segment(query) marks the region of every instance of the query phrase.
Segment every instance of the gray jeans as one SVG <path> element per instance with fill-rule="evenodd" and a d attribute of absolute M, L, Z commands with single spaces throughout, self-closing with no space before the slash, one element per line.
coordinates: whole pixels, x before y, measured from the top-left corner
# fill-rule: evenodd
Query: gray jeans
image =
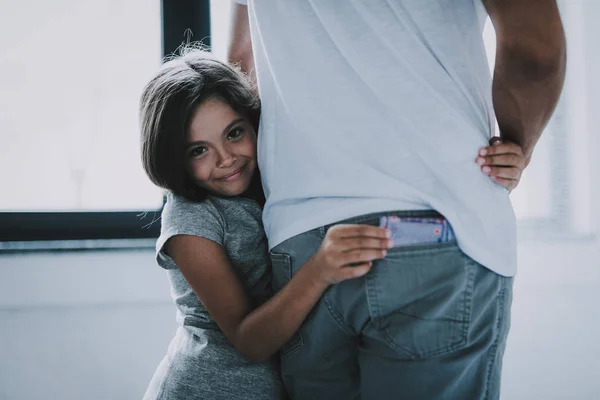
<path fill-rule="evenodd" d="M 281 351 L 283 381 L 292 399 L 363 399 L 374 400 L 397 399 L 499 399 L 503 355 L 509 329 L 513 279 L 498 275 L 471 259 L 453 242 L 417 245 L 390 249 L 386 258 L 375 263 L 371 271 L 364 277 L 342 282 L 329 288 L 299 330 Z M 318 249 L 330 225 L 315 229 L 287 240 L 272 250 L 274 290 L 279 290 Z M 394 215 L 401 217 L 440 217 L 435 211 L 404 211 L 366 215 L 340 222 L 378 225 L 380 215 Z"/>

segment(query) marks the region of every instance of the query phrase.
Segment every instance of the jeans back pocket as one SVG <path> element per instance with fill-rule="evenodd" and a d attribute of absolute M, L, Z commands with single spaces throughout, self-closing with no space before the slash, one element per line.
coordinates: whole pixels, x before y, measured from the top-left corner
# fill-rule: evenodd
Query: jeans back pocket
<path fill-rule="evenodd" d="M 470 321 L 475 267 L 479 265 L 463 253 L 454 242 L 443 244 L 401 247 L 390 250 L 386 258 L 377 262 L 367 277 L 367 293 L 370 312 L 374 325 L 388 345 L 400 355 L 409 359 L 417 359 L 450 353 L 466 346 Z"/>

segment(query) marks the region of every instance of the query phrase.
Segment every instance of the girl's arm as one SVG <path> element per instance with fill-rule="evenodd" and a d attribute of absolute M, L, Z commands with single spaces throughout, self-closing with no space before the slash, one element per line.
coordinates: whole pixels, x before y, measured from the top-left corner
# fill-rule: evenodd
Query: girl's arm
<path fill-rule="evenodd" d="M 169 253 L 204 306 L 229 340 L 244 357 L 253 362 L 260 362 L 272 356 L 294 334 L 327 287 L 332 283 L 364 275 L 370 269 L 371 261 L 385 256 L 385 249 L 391 247 L 385 229 L 369 226 L 339 225 L 330 229 L 320 250 L 300 269 L 286 286 L 260 307 L 252 310 L 242 284 L 233 269 L 225 250 L 218 244 L 202 237 L 179 235 L 171 238 L 167 244 Z"/>

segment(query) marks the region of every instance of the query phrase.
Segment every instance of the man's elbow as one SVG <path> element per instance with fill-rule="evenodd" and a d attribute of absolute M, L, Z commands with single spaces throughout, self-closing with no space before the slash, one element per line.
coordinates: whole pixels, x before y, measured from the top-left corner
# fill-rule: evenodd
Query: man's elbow
<path fill-rule="evenodd" d="M 516 26 L 504 27 L 498 31 L 498 57 L 508 58 L 508 61 L 519 65 L 527 76 L 532 79 L 545 79 L 550 76 L 564 72 L 566 64 L 567 48 L 564 28 L 557 8 L 554 12 L 547 12 L 544 18 L 532 18 L 531 23 Z"/>
<path fill-rule="evenodd" d="M 566 68 L 566 44 L 564 40 L 558 40 L 550 43 L 546 42 L 532 42 L 525 44 L 512 46 L 508 45 L 498 49 L 498 57 L 507 61 L 518 68 L 523 76 L 528 80 L 542 82 L 555 77 L 564 76 Z"/>

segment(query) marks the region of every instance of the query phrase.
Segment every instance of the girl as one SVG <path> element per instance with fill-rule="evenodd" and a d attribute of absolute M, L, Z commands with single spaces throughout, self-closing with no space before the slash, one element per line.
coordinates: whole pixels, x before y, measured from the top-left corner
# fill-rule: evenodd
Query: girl
<path fill-rule="evenodd" d="M 260 105 L 254 90 L 240 72 L 198 50 L 191 50 L 165 64 L 145 88 L 141 100 L 141 128 L 142 160 L 146 173 L 154 183 L 169 192 L 162 216 L 161 234 L 156 245 L 158 264 L 167 270 L 178 311 L 177 320 L 179 327 L 145 394 L 145 399 L 274 399 L 285 398 L 276 360 L 272 357 L 292 336 L 328 286 L 343 280 L 359 277 L 368 272 L 374 260 L 385 257 L 387 248 L 392 246 L 387 230 L 373 226 L 339 225 L 329 230 L 321 247 L 281 291 L 270 297 L 270 264 L 266 240 L 261 223 L 261 207 L 264 201 L 256 159 L 256 137 Z"/>

